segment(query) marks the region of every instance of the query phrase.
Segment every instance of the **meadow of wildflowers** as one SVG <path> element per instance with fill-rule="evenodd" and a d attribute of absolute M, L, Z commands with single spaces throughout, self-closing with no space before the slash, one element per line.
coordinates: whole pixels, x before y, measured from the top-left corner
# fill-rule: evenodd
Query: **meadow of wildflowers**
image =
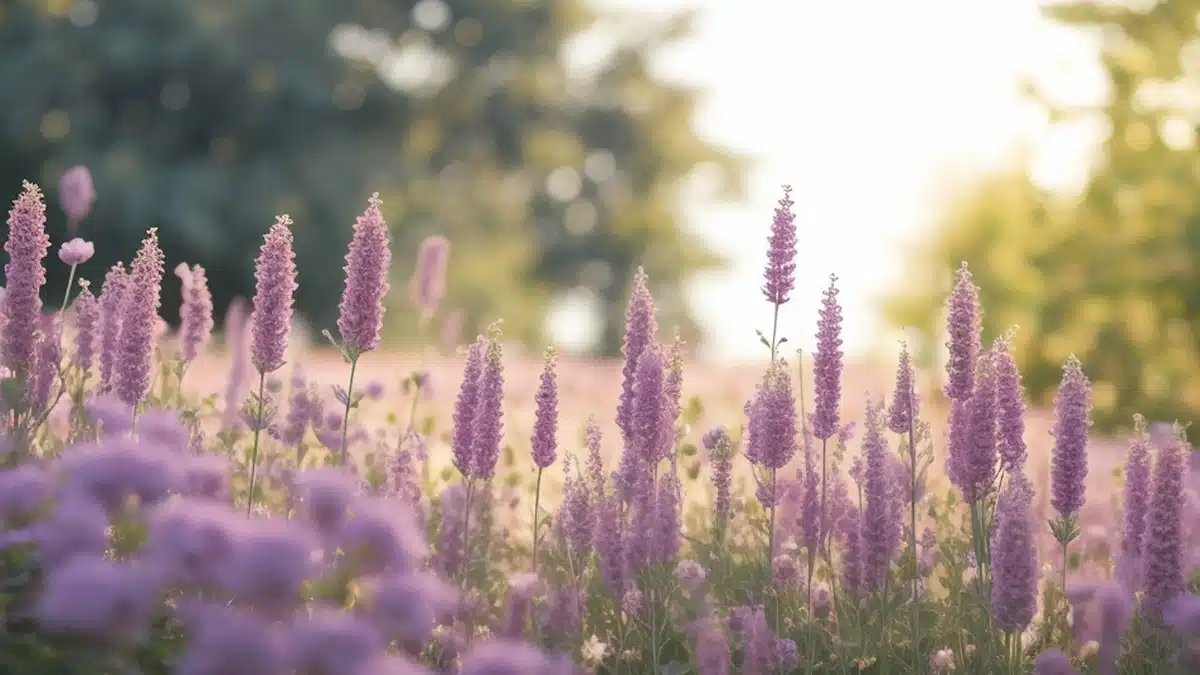
<path fill-rule="evenodd" d="M 0 672 L 219 675 L 613 674 L 938 673 L 1200 673 L 1200 520 L 1196 464 L 1183 427 L 1134 421 L 1118 500 L 1097 493 L 1086 364 L 1069 357 L 1055 401 L 1048 472 L 1036 465 L 1020 374 L 1005 334 L 983 348 L 978 291 L 964 263 L 948 300 L 945 426 L 922 396 L 907 348 L 887 388 L 847 391 L 836 276 L 824 290 L 813 354 L 790 350 L 776 327 L 796 289 L 797 230 L 787 189 L 774 214 L 762 290 L 773 326 L 761 332 L 765 364 L 740 413 L 718 421 L 689 390 L 682 340 L 660 343 L 654 300 L 640 270 L 629 303 L 619 390 L 611 401 L 567 384 L 556 350 L 546 349 L 539 377 L 516 382 L 498 321 L 462 351 L 449 415 L 418 414 L 436 390 L 454 387 L 420 367 L 407 376 L 386 415 L 387 386 L 374 375 L 391 275 L 390 241 L 378 194 L 370 198 L 345 256 L 345 286 L 337 330 L 323 333 L 345 364 L 337 378 L 322 382 L 289 358 L 296 269 L 290 218 L 281 214 L 263 239 L 251 303 L 234 303 L 226 320 L 227 380 L 220 392 L 195 386 L 211 343 L 213 304 L 204 268 L 170 260 L 183 289 L 180 327 L 173 335 L 158 316 L 166 262 L 152 229 L 134 259 L 93 280 L 74 278 L 95 247 L 79 238 L 62 244 L 57 258 L 73 272 L 63 303 L 45 312 L 41 300 L 50 245 L 41 189 L 27 182 L 10 210 L 0 330 L 4 434 L 0 441 Z M 422 245 L 409 299 L 424 323 L 438 314 L 451 242 L 434 236 Z M 63 211 L 72 227 L 87 216 L 94 196 L 87 169 L 75 166 L 63 179 Z M 563 415 L 568 406 L 591 415 L 585 426 Z"/>

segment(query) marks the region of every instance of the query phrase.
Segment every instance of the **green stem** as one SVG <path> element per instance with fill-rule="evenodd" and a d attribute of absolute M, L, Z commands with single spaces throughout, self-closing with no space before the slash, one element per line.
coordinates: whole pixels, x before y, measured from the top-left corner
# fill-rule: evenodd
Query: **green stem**
<path fill-rule="evenodd" d="M 536 480 L 534 510 L 533 515 L 533 540 L 532 545 L 533 571 L 535 575 L 537 574 L 538 550 L 538 518 L 540 507 L 540 487 L 542 479 L 543 469 L 539 467 Z"/>
<path fill-rule="evenodd" d="M 260 437 L 265 405 L 263 399 L 265 384 L 265 372 L 260 371 L 260 381 L 258 389 L 257 411 L 253 445 L 251 455 L 251 467 L 248 488 L 247 507 L 246 512 L 248 518 L 251 514 L 254 497 L 254 493 Z"/>
<path fill-rule="evenodd" d="M 66 309 L 70 296 L 71 289 L 76 273 L 77 265 L 72 265 L 70 269 L 69 278 L 66 287 L 62 304 L 60 309 L 60 313 Z"/>
<path fill-rule="evenodd" d="M 466 486 L 466 492 L 464 510 L 464 521 L 463 550 L 462 577 L 459 583 L 465 587 L 467 577 L 469 562 L 469 528 L 471 508 L 471 499 L 474 481 L 467 479 Z"/>
<path fill-rule="evenodd" d="M 913 414 L 915 407 L 912 401 L 912 392 L 910 391 L 908 435 L 911 473 L 910 482 L 910 516 L 911 520 L 910 541 L 910 547 L 912 558 L 912 586 L 913 590 L 912 605 L 913 638 L 914 654 L 914 674 L 921 671 L 922 659 L 920 645 L 920 610 L 919 585 L 920 573 L 917 543 L 917 489 L 918 485 L 917 464 L 917 453 L 915 443 L 915 432 Z"/>
<path fill-rule="evenodd" d="M 350 412 L 353 400 L 353 388 L 358 358 L 357 353 L 350 361 L 350 369 L 349 380 L 347 389 L 342 431 L 340 450 L 340 461 L 341 465 L 345 466 L 347 459 L 347 443 Z"/>

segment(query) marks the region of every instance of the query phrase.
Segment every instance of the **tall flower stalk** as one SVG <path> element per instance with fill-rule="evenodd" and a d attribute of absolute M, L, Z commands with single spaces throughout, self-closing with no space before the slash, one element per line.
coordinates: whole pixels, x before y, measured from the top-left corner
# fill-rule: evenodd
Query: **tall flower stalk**
<path fill-rule="evenodd" d="M 552 346 L 545 350 L 544 367 L 536 397 L 536 406 L 535 421 L 531 442 L 533 460 L 538 468 L 535 491 L 533 518 L 533 539 L 532 546 L 533 572 L 537 573 L 539 533 L 540 501 L 540 491 L 543 471 L 555 462 L 557 455 L 558 396 L 555 368 L 556 364 L 556 351 Z"/>
<path fill-rule="evenodd" d="M 20 429 L 21 414 L 28 411 L 28 389 L 38 343 L 38 327 L 42 306 L 40 291 L 47 278 L 43 262 L 51 244 L 45 230 L 45 204 L 40 187 L 25 181 L 22 193 L 14 202 L 8 217 L 8 237 L 3 248 L 9 257 L 4 269 L 6 282 L 3 346 L 4 363 L 22 389 L 14 411 L 14 428 Z"/>
<path fill-rule="evenodd" d="M 136 257 L 131 265 L 128 284 L 122 299 L 119 345 L 113 385 L 117 396 L 137 414 L 137 408 L 148 392 L 153 364 L 154 330 L 161 301 L 161 288 L 164 271 L 164 256 L 159 244 L 157 230 L 153 228 L 148 232 Z"/>
<path fill-rule="evenodd" d="M 281 214 L 266 234 L 255 266 L 256 288 L 250 321 L 252 337 L 251 352 L 252 363 L 260 375 L 257 392 L 253 407 L 254 423 L 247 502 L 247 516 L 252 512 L 261 433 L 266 423 L 267 406 L 265 400 L 265 384 L 267 375 L 283 367 L 292 317 L 296 282 L 296 268 L 290 217 Z"/>
<path fill-rule="evenodd" d="M 1085 480 L 1088 472 L 1087 455 L 1088 430 L 1090 426 L 1091 398 L 1090 382 L 1084 374 L 1079 360 L 1072 353 L 1064 366 L 1062 379 L 1054 400 L 1055 422 L 1051 433 L 1055 440 L 1051 459 L 1051 504 L 1059 516 L 1050 523 L 1051 530 L 1062 549 L 1062 588 L 1065 592 L 1069 564 L 1068 545 L 1079 536 L 1078 515 L 1085 503 Z"/>
<path fill-rule="evenodd" d="M 356 404 L 353 388 L 358 361 L 362 354 L 378 348 L 385 310 L 384 299 L 389 289 L 388 274 L 391 256 L 388 226 L 382 215 L 379 194 L 374 193 L 364 214 L 357 218 L 345 261 L 345 287 L 339 308 L 340 312 L 338 326 L 342 341 L 339 347 L 345 360 L 350 366 L 348 386 L 345 392 L 340 451 L 340 463 L 344 465 L 347 460 L 347 441 L 351 410 Z"/>
<path fill-rule="evenodd" d="M 903 343 L 898 362 L 893 400 L 888 415 L 888 426 L 893 432 L 903 436 L 907 433 L 909 469 L 909 500 L 910 514 L 909 541 L 912 584 L 912 624 L 914 651 L 914 669 L 918 672 L 923 661 L 920 646 L 920 576 L 918 568 L 917 523 L 918 483 L 920 479 L 915 429 L 919 411 L 919 403 L 916 391 L 915 373 L 907 344 Z"/>

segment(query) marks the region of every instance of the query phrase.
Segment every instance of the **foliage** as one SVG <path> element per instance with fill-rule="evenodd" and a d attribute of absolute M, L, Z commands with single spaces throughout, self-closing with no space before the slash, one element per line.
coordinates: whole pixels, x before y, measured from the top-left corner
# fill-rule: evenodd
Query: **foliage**
<path fill-rule="evenodd" d="M 612 22 L 580 0 L 546 3 L 527 0 L 356 1 L 120 0 L 116 2 L 19 0 L 0 4 L 0 156 L 0 184 L 13 185 L 27 175 L 50 187 L 70 164 L 90 166 L 100 196 L 81 233 L 102 243 L 100 254 L 80 272 L 91 277 L 134 249 L 144 230 L 159 226 L 167 258 L 191 260 L 209 269 L 219 317 L 232 298 L 250 293 L 254 244 L 279 212 L 296 221 L 300 275 L 298 310 L 317 329 L 332 325 L 339 297 L 341 264 L 328 251 L 343 249 L 361 202 L 379 190 L 401 255 L 395 262 L 393 284 L 404 285 L 418 240 L 434 232 L 452 238 L 450 306 L 466 311 L 466 331 L 474 332 L 497 314 L 506 316 L 510 339 L 540 343 L 547 300 L 583 285 L 598 295 L 604 328 L 600 352 L 618 353 L 621 311 L 634 265 L 642 263 L 654 274 L 670 320 L 699 336 L 680 288 L 690 274 L 722 262 L 681 228 L 678 204 L 684 179 L 700 165 L 715 167 L 725 197 L 741 192 L 741 160 L 697 137 L 692 127 L 698 92 L 664 81 L 650 70 L 650 58 L 665 44 L 688 35 L 691 16 L 682 14 L 661 26 L 635 18 L 637 30 L 584 72 L 568 66 L 567 57 L 578 37 Z M 397 319 L 389 327 L 394 338 L 414 337 L 415 321 Z M 179 285 L 169 278 L 165 297 L 169 320 L 179 300 Z M 66 276 L 52 269 L 48 296 L 60 292 Z M 50 232 L 57 242 L 65 233 L 65 219 L 54 218 Z M 396 293 L 392 304 L 404 307 L 404 294 Z"/>
<path fill-rule="evenodd" d="M 1196 153 L 1196 79 L 1199 74 L 1197 0 L 1129 3 L 1095 2 L 1055 3 L 1047 10 L 1054 19 L 1098 36 L 1099 60 L 1107 80 L 1107 93 L 1095 106 L 1061 102 L 1048 92 L 1033 91 L 1057 124 L 1101 123 L 1107 132 L 1082 195 L 1078 198 L 1046 192 L 1032 185 L 1022 165 L 981 179 L 948 209 L 932 242 L 911 259 L 912 284 L 888 304 L 890 321 L 922 329 L 927 361 L 937 342 L 933 328 L 948 279 L 929 279 L 925 269 L 950 269 L 962 259 L 971 262 L 985 295 L 987 333 L 997 335 L 1016 323 L 1015 345 L 1031 398 L 1045 403 L 1057 379 L 1059 365 L 1071 350 L 1087 363 L 1095 385 L 1096 422 L 1102 430 L 1125 425 L 1135 410 L 1157 419 L 1187 419 L 1200 403 L 1200 281 L 1191 261 L 1200 246 L 1200 157 Z"/>

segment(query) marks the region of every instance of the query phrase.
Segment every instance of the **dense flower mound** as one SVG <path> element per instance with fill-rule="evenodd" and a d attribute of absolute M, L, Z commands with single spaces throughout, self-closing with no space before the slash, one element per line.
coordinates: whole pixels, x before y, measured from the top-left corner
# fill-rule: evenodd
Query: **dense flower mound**
<path fill-rule="evenodd" d="M 27 183 L 10 211 L 0 429 L 0 661 L 6 673 L 136 672 L 181 675 L 473 675 L 887 673 L 1051 673 L 1184 672 L 1200 663 L 1200 479 L 1183 424 L 1170 433 L 1136 418 L 1119 501 L 1093 494 L 1099 465 L 1090 434 L 1091 391 L 1086 365 L 1072 357 L 1065 362 L 1050 445 L 1028 434 L 1021 376 L 1005 335 L 982 349 L 980 295 L 964 262 L 948 302 L 946 384 L 925 382 L 906 346 L 897 360 L 893 390 L 866 392 L 861 420 L 843 407 L 842 313 L 835 280 L 822 290 L 795 288 L 796 225 L 788 189 L 775 211 L 764 279 L 763 371 L 740 412 L 702 406 L 685 377 L 684 341 L 661 344 L 650 277 L 640 268 L 632 281 L 619 394 L 607 402 L 587 398 L 550 346 L 538 375 L 527 376 L 506 357 L 500 321 L 463 349 L 451 411 L 426 410 L 441 376 L 413 371 L 395 390 L 358 360 L 378 345 L 391 251 L 381 202 L 373 197 L 351 243 L 338 339 L 326 331 L 348 366 L 348 379 L 333 384 L 286 360 L 296 274 L 289 220 L 282 216 L 264 239 L 252 316 L 239 300 L 226 321 L 229 373 L 222 397 L 183 386 L 185 372 L 208 357 L 213 308 L 204 268 L 170 260 L 184 290 L 177 335 L 161 328 L 157 316 L 165 259 L 152 230 L 135 260 L 113 265 L 101 279 L 81 279 L 58 311 L 42 311 L 46 263 L 76 267 L 94 252 L 91 242 L 69 242 L 49 261 L 41 190 Z M 421 322 L 437 320 L 451 244 L 436 235 L 424 243 L 410 290 Z M 782 351 L 778 314 L 805 291 L 821 297 L 812 362 Z M 79 184 L 63 205 L 73 221 L 86 217 L 95 194 L 78 166 L 63 181 Z M 566 413 L 581 402 L 590 408 L 586 426 Z"/>

